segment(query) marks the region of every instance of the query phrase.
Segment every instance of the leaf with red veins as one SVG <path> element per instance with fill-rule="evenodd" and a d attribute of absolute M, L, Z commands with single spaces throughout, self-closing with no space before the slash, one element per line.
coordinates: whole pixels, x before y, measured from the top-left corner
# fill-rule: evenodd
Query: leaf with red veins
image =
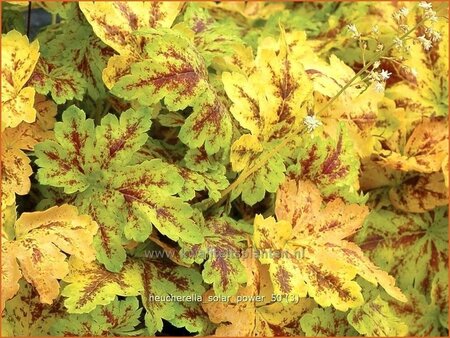
<path fill-rule="evenodd" d="M 200 243 L 203 238 L 197 224 L 193 221 L 192 216 L 193 211 L 189 205 L 173 195 L 179 192 L 183 185 L 183 179 L 177 172 L 177 168 L 158 159 L 154 159 L 135 166 L 127 167 L 117 171 L 113 186 L 115 190 L 121 193 L 125 200 L 124 208 L 127 221 L 125 228 L 125 237 L 139 241 L 144 241 L 151 234 L 152 224 L 164 235 L 175 241 L 182 240 L 189 243 Z"/>
<path fill-rule="evenodd" d="M 130 74 L 121 77 L 112 88 L 111 92 L 115 95 L 128 100 L 136 99 L 143 105 L 149 105 L 159 102 L 162 98 L 170 110 L 179 110 L 193 104 L 198 97 L 209 89 L 208 74 L 204 61 L 189 39 L 175 31 L 163 30 L 151 30 L 147 36 L 149 40 L 145 46 L 145 50 L 148 56 L 132 64 Z"/>
<path fill-rule="evenodd" d="M 368 217 L 364 225 L 355 237 L 355 240 L 372 261 L 397 279 L 400 287 L 406 290 L 414 287 L 421 292 L 429 292 L 432 286 L 432 281 L 436 274 L 447 266 L 448 258 L 448 211 L 446 207 L 441 207 L 427 213 L 415 214 L 410 213 L 406 214 L 399 211 L 384 209 L 372 212 Z"/>

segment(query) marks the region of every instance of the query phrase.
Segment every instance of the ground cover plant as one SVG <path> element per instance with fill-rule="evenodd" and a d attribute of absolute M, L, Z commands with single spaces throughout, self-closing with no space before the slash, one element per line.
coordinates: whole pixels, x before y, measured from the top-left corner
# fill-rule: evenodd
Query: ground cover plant
<path fill-rule="evenodd" d="M 280 336 L 448 336 L 448 5 L 444 2 L 322 2 L 318 3 L 208 2 L 2 2 L 1 191 L 2 336 L 147 336 L 157 335 Z M 45 11 L 51 20 L 33 34 L 30 29 L 35 10 Z"/>

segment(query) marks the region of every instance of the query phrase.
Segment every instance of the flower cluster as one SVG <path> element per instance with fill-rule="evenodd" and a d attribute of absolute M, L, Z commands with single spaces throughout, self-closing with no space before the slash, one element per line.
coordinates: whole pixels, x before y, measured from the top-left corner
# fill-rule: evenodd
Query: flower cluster
<path fill-rule="evenodd" d="M 368 76 L 369 80 L 374 86 L 374 90 L 377 92 L 383 92 L 385 88 L 386 82 L 390 77 L 393 74 L 388 71 L 384 69 L 382 69 L 379 71 L 374 70 L 379 67 L 380 62 L 375 62 L 373 66 L 371 71 Z"/>

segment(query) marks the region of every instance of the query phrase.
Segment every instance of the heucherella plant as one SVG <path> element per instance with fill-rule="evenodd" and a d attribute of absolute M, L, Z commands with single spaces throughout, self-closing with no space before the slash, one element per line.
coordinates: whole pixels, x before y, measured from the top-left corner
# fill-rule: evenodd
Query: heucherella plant
<path fill-rule="evenodd" d="M 2 335 L 7 336 L 401 336 L 448 336 L 448 10 L 448 3 L 414 2 L 216 2 L 152 1 L 14 2 L 2 2 L 1 191 L 1 291 Z M 34 20 L 41 15 L 48 21 L 36 29 Z"/>

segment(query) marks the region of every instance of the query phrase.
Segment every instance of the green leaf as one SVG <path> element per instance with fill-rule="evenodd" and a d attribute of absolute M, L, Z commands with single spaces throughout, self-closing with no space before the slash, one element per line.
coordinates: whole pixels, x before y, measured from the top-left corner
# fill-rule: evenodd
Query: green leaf
<path fill-rule="evenodd" d="M 236 294 L 240 284 L 245 283 L 247 279 L 245 269 L 239 258 L 241 254 L 247 247 L 246 240 L 246 234 L 237 224 L 234 220 L 225 216 L 219 217 L 211 217 L 205 220 L 202 229 L 205 240 L 202 244 L 194 245 L 189 245 L 183 244 L 181 254 L 185 261 L 190 263 L 194 262 L 199 263 L 205 262 L 202 274 L 204 282 L 209 284 L 213 284 L 215 294 L 230 296 Z"/>
<path fill-rule="evenodd" d="M 346 313 L 334 309 L 330 307 L 325 308 L 316 308 L 310 313 L 308 313 L 301 317 L 300 322 L 302 330 L 304 331 L 306 336 L 329 336 L 327 337 L 336 336 L 356 336 L 357 333 L 349 324 L 346 317 Z"/>
<path fill-rule="evenodd" d="M 443 313 L 439 307 L 428 301 L 426 296 L 414 289 L 411 289 L 405 292 L 408 298 L 408 302 L 404 303 L 401 303 L 391 299 L 388 300 L 390 308 L 397 317 L 407 324 L 408 328 L 408 335 L 413 336 L 446 336 L 448 332 L 442 322 Z"/>
<path fill-rule="evenodd" d="M 86 90 L 86 82 L 79 71 L 69 66 L 55 64 L 43 58 L 40 58 L 32 75 L 29 82 L 30 85 L 34 86 L 37 92 L 44 95 L 51 93 L 52 99 L 58 104 L 62 104 L 69 100 L 82 100 L 83 97 Z"/>
<path fill-rule="evenodd" d="M 204 58 L 207 66 L 215 63 L 216 59 L 234 55 L 234 46 L 243 44 L 239 36 L 238 26 L 231 20 L 215 20 L 208 10 L 202 8 L 197 4 L 193 3 L 189 3 L 183 17 L 184 21 L 195 34 L 194 41 L 196 47 Z"/>
<path fill-rule="evenodd" d="M 142 330 L 136 330 L 135 327 L 139 325 L 142 308 L 140 308 L 138 299 L 135 297 L 128 297 L 124 300 L 120 301 L 116 298 L 112 302 L 105 306 L 97 306 L 94 310 L 87 314 L 75 314 L 69 315 L 53 324 L 51 331 L 52 335 L 63 336 L 119 336 L 138 335 L 142 334 Z"/>
<path fill-rule="evenodd" d="M 183 300 L 189 300 L 188 296 L 201 295 L 205 291 L 201 284 L 201 275 L 194 270 L 176 266 L 166 261 L 144 258 L 142 259 L 128 259 L 119 273 L 109 272 L 100 265 L 95 263 L 89 264 L 83 264 L 75 259 L 71 261 L 71 273 L 63 279 L 68 284 L 61 293 L 67 298 L 64 303 L 70 313 L 84 313 L 92 311 L 97 306 L 110 304 L 118 296 L 141 296 L 145 311 L 145 322 L 148 333 L 152 335 L 163 328 L 163 319 L 170 321 L 178 316 L 178 321 L 184 310 L 177 299 L 170 300 L 170 297 L 178 297 Z M 167 296 L 169 300 L 163 299 Z"/>
<path fill-rule="evenodd" d="M 408 332 L 408 326 L 394 315 L 390 309 L 388 303 L 383 300 L 379 295 L 376 298 L 368 300 L 365 304 L 357 308 L 351 309 L 347 317 L 349 322 L 360 334 L 368 336 L 381 336 L 385 337 L 400 336 L 406 336 Z"/>
<path fill-rule="evenodd" d="M 348 135 L 346 128 L 341 124 L 336 138 L 329 137 L 325 138 L 317 136 L 313 137 L 305 136 L 299 150 L 297 160 L 297 166 L 291 167 L 289 170 L 294 176 L 302 179 L 308 179 L 315 183 L 325 197 L 342 197 L 349 202 L 354 203 L 361 203 L 366 199 L 358 194 L 359 185 L 358 178 L 360 163 L 357 155 L 354 149 L 352 141 Z"/>
<path fill-rule="evenodd" d="M 57 12 L 63 19 L 61 23 L 49 26 L 44 30 L 38 34 L 38 40 L 43 42 L 41 51 L 45 61 L 56 65 L 60 72 L 64 71 L 68 74 L 78 74 L 83 85 L 81 88 L 75 88 L 78 92 L 77 99 L 81 101 L 80 95 L 86 94 L 95 100 L 106 96 L 106 89 L 102 79 L 102 71 L 106 66 L 109 58 L 114 55 L 113 49 L 102 42 L 94 33 L 91 27 L 84 18 L 77 5 L 72 4 L 62 3 L 60 8 L 52 8 L 52 10 Z M 37 83 L 41 83 L 42 79 L 38 78 L 35 73 L 33 80 Z M 52 93 L 57 93 L 58 87 L 53 86 L 49 89 Z M 57 5 L 55 4 L 43 4 L 47 6 Z"/>
<path fill-rule="evenodd" d="M 2 336 L 51 336 L 51 327 L 59 320 L 67 316 L 67 312 L 63 305 L 63 302 L 59 299 L 50 305 L 42 304 L 39 298 L 39 294 L 33 286 L 22 279 L 19 283 L 20 284 L 19 293 L 13 298 L 6 302 L 5 310 L 2 315 Z"/>
<path fill-rule="evenodd" d="M 171 110 L 178 110 L 183 109 L 192 104 L 203 92 L 209 88 L 207 81 L 208 74 L 202 58 L 198 53 L 189 40 L 180 34 L 170 30 L 159 29 L 145 32 L 149 39 L 144 49 L 148 59 L 131 64 L 130 74 L 121 77 L 111 89 L 112 94 L 128 100 L 136 99 L 143 105 L 150 105 L 158 102 L 164 98 L 165 105 Z"/>
<path fill-rule="evenodd" d="M 193 113 L 187 118 L 178 135 L 181 141 L 193 149 L 198 148 L 204 144 L 205 149 L 208 154 L 212 154 L 217 153 L 221 148 L 228 149 L 231 139 L 231 134 L 232 128 L 230 115 L 218 96 L 211 88 L 198 98 L 193 105 Z"/>
<path fill-rule="evenodd" d="M 146 133 L 150 126 L 146 108 L 138 111 L 130 109 L 121 114 L 120 119 L 110 114 L 103 118 L 100 126 L 94 127 L 92 119 L 85 120 L 85 113 L 74 106 L 63 112 L 63 120 L 55 128 L 55 141 L 47 141 L 36 146 L 37 164 L 41 167 L 38 172 L 40 183 L 63 188 L 66 194 L 77 193 L 75 203 L 84 212 L 90 214 L 99 225 L 99 230 L 94 240 L 97 252 L 97 259 L 112 271 L 119 271 L 126 257 L 122 244 L 126 243 L 122 237 L 138 241 L 145 241 L 151 233 L 152 224 L 163 234 L 175 241 L 180 240 L 191 243 L 201 243 L 202 237 L 198 227 L 191 218 L 192 210 L 190 206 L 174 195 L 181 192 L 184 182 L 175 165 L 169 165 L 158 159 L 147 161 L 137 165 L 126 165 L 131 161 L 133 156 L 144 144 L 148 137 Z M 118 211 L 111 214 L 110 210 Z"/>
<path fill-rule="evenodd" d="M 448 229 L 447 225 L 448 211 L 446 207 L 442 207 L 430 212 L 421 214 L 407 214 L 386 209 L 371 212 L 367 218 L 362 228 L 355 237 L 356 241 L 367 255 L 381 268 L 396 277 L 400 287 L 406 290 L 413 288 L 423 292 L 429 292 L 432 286 L 432 281 L 436 274 L 447 266 L 448 256 Z"/>

